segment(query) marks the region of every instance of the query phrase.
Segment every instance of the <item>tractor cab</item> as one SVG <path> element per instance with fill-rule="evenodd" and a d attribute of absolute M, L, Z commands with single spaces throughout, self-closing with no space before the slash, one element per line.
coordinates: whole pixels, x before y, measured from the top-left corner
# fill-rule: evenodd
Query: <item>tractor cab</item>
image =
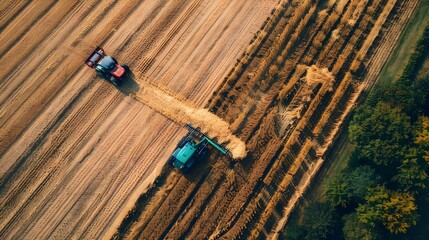
<path fill-rule="evenodd" d="M 111 74 L 117 78 L 121 78 L 124 75 L 125 71 L 124 67 L 121 66 L 117 64 L 116 60 L 110 56 L 105 56 L 99 63 L 96 69 L 98 71 L 102 71 L 106 72 L 106 70 Z"/>

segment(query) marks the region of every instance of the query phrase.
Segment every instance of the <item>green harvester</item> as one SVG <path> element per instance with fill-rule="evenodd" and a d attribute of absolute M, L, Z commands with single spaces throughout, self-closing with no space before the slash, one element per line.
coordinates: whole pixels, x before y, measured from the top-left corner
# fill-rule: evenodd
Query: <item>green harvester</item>
<path fill-rule="evenodd" d="M 168 160 L 168 163 L 181 170 L 185 172 L 190 169 L 196 160 L 205 158 L 208 154 L 208 146 L 210 145 L 216 149 L 224 155 L 229 155 L 229 151 L 225 148 L 219 144 L 213 139 L 209 138 L 206 134 L 202 133 L 199 129 L 194 127 L 190 124 L 186 124 L 185 126 L 188 130 L 188 134 L 180 140 L 175 151 L 173 153 Z"/>

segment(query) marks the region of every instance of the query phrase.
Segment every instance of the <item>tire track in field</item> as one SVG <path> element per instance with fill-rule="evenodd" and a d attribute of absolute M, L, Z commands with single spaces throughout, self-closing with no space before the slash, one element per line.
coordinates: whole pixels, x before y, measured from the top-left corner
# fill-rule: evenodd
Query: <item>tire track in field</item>
<path fill-rule="evenodd" d="M 53 142 L 56 142 L 56 144 L 61 144 L 63 140 L 58 140 Z M 51 148 L 50 151 L 56 151 L 56 148 Z M 64 138 L 64 135 L 61 135 L 59 136 Z M 31 178 L 26 178 L 30 180 L 27 181 L 31 181 Z M 40 161 L 44 163 L 46 161 Z M 18 188 L 17 191 L 19 190 Z M 38 159 L 37 157 L 36 159 Z M 46 158 L 45 160 L 47 160 Z M 43 157 L 42 158 L 43 160 Z"/>
<path fill-rule="evenodd" d="M 14 189 L 15 194 L 11 196 L 8 193 L 9 198 L 17 194 L 21 194 L 21 189 L 27 189 L 29 188 L 25 185 L 35 181 L 33 179 L 40 179 L 41 177 L 34 176 L 34 174 L 41 173 L 46 177 L 42 177 L 43 181 L 43 184 L 38 185 L 36 189 L 32 193 L 31 197 L 25 198 L 26 200 L 22 207 L 14 207 L 17 208 L 21 211 L 13 215 L 15 219 L 21 215 L 27 205 L 31 203 L 32 198 L 34 198 L 40 191 L 46 183 L 46 181 L 50 179 L 55 174 L 55 170 L 62 166 L 60 163 L 55 163 L 54 161 L 55 167 L 49 173 L 44 173 L 43 169 L 47 169 L 46 164 L 50 162 L 49 159 L 53 158 L 52 154 L 55 154 L 56 149 L 55 145 L 51 146 L 45 154 L 39 158 L 37 158 L 39 163 L 36 168 L 31 169 L 29 173 L 25 175 L 24 182 L 21 183 L 22 185 Z M 83 116 L 81 115 L 76 118 L 75 125 L 78 126 Z M 54 144 L 62 144 L 63 140 L 57 140 Z M 87 112 L 88 115 L 91 114 L 89 106 L 87 107 L 88 111 Z M 69 131 L 73 131 L 77 127 L 72 127 Z M 68 135 L 59 135 L 63 138 Z M 107 114 L 107 110 L 103 109 L 105 114 Z M 94 95 L 92 99 L 96 99 Z M 9 202 L 13 203 L 16 201 L 11 201 Z M 111 103 L 106 106 L 111 106 Z M 100 117 L 96 118 L 98 121 Z M 11 223 L 7 224 L 11 226 Z M 7 229 L 6 227 L 2 230 Z M 64 158 L 62 161 L 66 160 Z M 81 136 L 85 136 L 84 134 Z M 11 221 L 12 223 L 15 221 Z"/>
<path fill-rule="evenodd" d="M 157 43 L 155 47 L 151 48 L 146 58 L 143 58 L 143 61 L 137 64 L 139 71 L 146 72 L 149 67 L 151 67 L 156 58 L 165 47 L 177 34 L 185 25 L 185 23 L 191 19 L 191 17 L 202 2 L 202 0 L 197 0 L 192 2 L 188 8 L 186 9 L 184 14 L 179 15 L 179 17 L 168 30 L 159 43 Z"/>
<path fill-rule="evenodd" d="M 18 115 L 12 112 L 18 111 L 22 108 L 23 104 L 29 100 L 41 87 L 45 81 L 44 80 L 53 72 L 57 71 L 60 67 L 60 62 L 66 59 L 66 55 L 51 55 L 51 57 L 46 60 L 52 63 L 51 67 L 46 68 L 44 71 L 40 71 L 35 74 L 34 77 L 36 80 L 33 84 L 29 84 L 21 89 L 23 97 L 21 98 L 15 95 L 10 97 L 18 100 L 13 102 L 8 102 L 2 106 L 2 111 L 0 114 L 0 127 L 3 131 L 7 128 L 6 123 L 12 123 L 17 122 Z M 5 136 L 5 134 L 0 134 L 0 136 Z M 28 108 L 38 107 L 37 106 L 33 106 Z"/>
<path fill-rule="evenodd" d="M 201 85 L 202 80 L 206 80 L 209 78 L 196 78 L 195 75 L 198 74 L 198 71 L 207 60 L 205 59 L 210 58 L 210 53 L 219 37 L 226 29 L 229 23 L 223 23 L 227 26 L 222 30 L 219 21 L 219 20 L 233 3 L 224 3 L 223 1 L 212 6 L 214 14 L 204 15 L 202 20 L 200 20 L 203 24 L 197 27 L 192 34 L 187 37 L 188 43 L 183 43 L 186 51 L 177 51 L 175 58 L 170 60 L 170 62 L 180 61 L 181 56 L 186 56 L 187 58 L 181 65 L 173 64 L 174 68 L 166 68 L 171 76 L 156 76 L 158 78 L 167 80 L 165 85 L 170 86 L 177 86 L 173 89 L 176 91 L 180 91 L 182 95 L 187 96 L 187 98 L 193 100 L 192 97 L 193 93 L 204 94 L 201 91 L 202 86 Z M 236 4 L 244 5 L 244 3 L 242 2 Z M 212 36 L 209 40 L 207 36 Z M 184 84 L 182 80 L 186 80 Z"/>
<path fill-rule="evenodd" d="M 51 10 L 58 1 L 48 0 L 40 3 L 36 3 L 28 6 L 21 14 L 24 15 L 20 18 L 16 18 L 19 20 L 15 23 L 12 23 L 10 27 L 10 31 L 6 31 L 0 36 L 0 40 L 3 44 L 0 45 L 0 59 L 12 49 L 23 37 L 32 28 L 40 22 Z"/>
<path fill-rule="evenodd" d="M 174 32 L 174 29 L 180 27 L 176 25 L 171 26 L 171 22 L 172 22 L 177 18 L 184 20 L 181 16 L 182 11 L 186 11 L 188 5 L 195 6 L 195 1 L 186 4 L 174 3 L 170 2 L 165 5 L 161 6 L 153 20 L 148 23 L 146 28 L 140 29 L 134 36 L 129 38 L 129 42 L 135 40 L 136 44 L 133 45 L 130 50 L 125 50 L 128 54 L 128 61 L 133 63 L 135 74 L 140 75 L 147 70 L 145 66 L 147 62 L 145 59 L 149 51 L 157 46 L 157 41 L 159 41 L 165 36 L 172 38 L 168 34 Z"/>
<path fill-rule="evenodd" d="M 52 29 L 54 29 L 63 22 L 58 19 L 64 19 L 67 15 L 69 10 L 71 10 L 75 4 L 78 4 L 78 1 L 73 1 L 57 2 L 50 10 L 48 16 L 41 19 L 32 29 L 32 30 L 24 35 L 19 42 L 18 42 L 4 54 L 2 54 L 0 60 L 8 59 L 8 61 L 3 61 L 3 63 L 0 67 L 0 79 L 5 79 L 10 73 L 11 69 L 17 70 L 17 65 L 20 65 L 24 58 L 26 56 L 37 49 L 43 41 L 49 34 Z M 37 38 L 32 36 L 37 33 Z"/>
<path fill-rule="evenodd" d="M 233 61 L 232 56 L 236 56 L 242 50 L 234 44 L 239 41 L 238 36 L 242 37 L 247 32 L 249 32 L 249 26 L 252 22 L 248 21 L 247 22 L 235 25 L 229 26 L 232 35 L 233 32 L 235 37 L 230 37 L 228 32 L 219 36 L 213 44 L 213 46 L 225 43 L 222 48 L 224 51 L 216 53 L 217 52 L 211 51 L 208 55 L 210 62 L 205 60 L 199 70 L 191 79 L 222 79 L 220 74 L 228 71 L 227 66 L 231 65 Z M 207 101 L 208 97 L 211 95 L 212 89 L 217 89 L 218 82 L 212 80 L 213 86 L 205 87 L 205 91 L 200 91 L 205 83 L 202 81 L 195 81 L 198 83 L 193 88 L 198 90 L 190 93 L 188 98 L 193 100 L 193 101 L 201 104 Z M 252 13 L 255 14 L 260 7 L 259 5 L 253 5 L 246 1 L 246 6 L 239 6 L 235 11 L 233 15 L 237 17 L 245 17 L 239 14 L 248 14 Z M 217 62 L 219 63 L 218 67 L 213 64 Z M 201 96 L 198 100 L 198 95 Z"/>
<path fill-rule="evenodd" d="M 0 35 L 7 26 L 25 9 L 32 1 L 17 1 L 11 0 L 8 2 L 9 4 L 3 2 L 3 3 L 0 7 Z"/>
<path fill-rule="evenodd" d="M 106 202 L 114 202 L 115 197 L 113 189 L 117 189 L 117 184 L 122 182 L 117 179 L 123 179 L 119 176 L 128 174 L 128 170 L 123 167 L 133 165 L 131 161 L 135 162 L 135 159 L 131 159 L 127 157 L 125 161 L 121 161 L 117 164 L 111 163 L 104 166 L 100 171 L 100 176 L 103 176 L 103 180 L 97 180 L 99 186 L 97 190 L 104 198 L 97 201 L 84 200 L 95 208 L 90 214 L 85 214 L 84 216 L 80 217 L 81 221 L 74 231 L 73 235 L 84 236 L 88 225 L 98 220 L 100 224 L 106 224 L 103 222 L 108 220 L 108 217 L 100 218 L 100 212 L 101 210 L 108 215 L 113 213 L 110 211 L 105 211 L 106 207 Z M 124 155 L 128 149 L 134 146 L 137 135 L 136 131 L 143 131 L 140 126 L 136 121 L 140 119 L 136 117 L 134 124 L 130 124 L 125 127 L 123 131 L 119 128 L 117 133 L 108 133 L 114 136 L 109 138 L 110 143 L 106 144 L 109 149 L 107 149 L 102 153 L 103 149 L 99 150 L 95 149 L 90 155 L 111 155 L 109 152 L 119 152 L 119 154 L 113 154 L 114 158 L 111 160 L 118 160 L 123 159 L 127 156 Z M 115 143 L 119 140 L 127 142 L 128 144 L 115 146 Z M 123 125 L 123 122 L 130 118 L 127 115 L 123 117 L 123 121 L 117 122 L 117 125 Z M 135 113 L 132 113 L 135 111 L 126 111 L 130 114 L 140 114 L 140 110 Z M 140 128 L 139 130 L 127 130 L 129 127 Z M 138 104 L 134 104 L 134 108 L 142 108 Z M 91 233 L 96 234 L 94 233 L 101 230 L 97 228 Z M 82 214 L 78 209 L 74 209 L 74 211 L 78 211 L 78 214 Z M 106 191 L 111 191 L 108 194 L 104 193 Z M 116 206 L 121 204 L 112 204 Z M 97 183 L 92 183 L 92 185 L 97 184 Z M 90 210 L 93 207 L 89 207 Z"/>
<path fill-rule="evenodd" d="M 73 63 L 75 65 L 75 69 L 79 66 L 81 66 L 81 63 L 78 59 L 74 58 L 73 60 L 69 60 L 71 61 L 67 64 Z M 90 9 L 95 6 L 91 5 L 90 4 L 89 9 Z M 87 19 L 88 22 L 92 22 L 92 21 L 91 19 Z M 15 93 L 16 95 L 16 92 Z"/>
<path fill-rule="evenodd" d="M 197 33 L 206 26 L 210 24 L 210 19 L 206 16 L 209 12 L 212 17 L 218 15 L 218 10 L 213 8 L 218 5 L 210 1 L 203 1 L 198 7 L 190 17 L 195 19 L 181 28 L 183 28 L 180 32 L 176 38 L 171 41 L 165 51 L 161 52 L 155 62 L 155 66 L 147 71 L 147 76 L 155 81 L 158 81 L 166 79 L 170 79 L 173 77 L 169 75 L 171 74 L 166 74 L 166 72 L 177 72 L 182 64 L 172 64 L 172 61 L 174 61 L 181 55 L 186 56 L 190 54 L 188 48 L 199 43 L 197 38 L 201 38 L 201 34 Z M 204 14 L 206 10 L 208 13 Z"/>
<path fill-rule="evenodd" d="M 131 189 L 136 187 L 126 182 L 138 182 L 138 179 L 141 179 L 149 169 L 146 165 L 142 165 L 138 166 L 132 165 L 134 166 L 129 166 L 128 173 L 121 181 L 117 181 L 117 186 L 115 191 L 110 191 L 110 194 L 112 194 L 112 198 L 106 198 L 105 206 L 102 212 L 97 212 L 88 226 L 87 226 L 82 235 L 90 238 L 95 237 L 96 229 L 101 229 L 100 227 L 104 222 L 100 219 L 116 220 L 112 219 L 114 211 L 119 206 L 124 205 L 126 206 L 125 202 L 128 196 L 124 195 L 116 195 L 115 192 L 131 192 Z M 160 157 L 160 154 L 165 157 L 165 155 L 159 151 L 153 150 L 155 146 L 161 145 L 167 141 L 171 136 L 166 130 L 169 125 L 165 124 L 160 129 L 164 134 L 154 135 L 154 138 L 150 140 L 144 152 L 146 157 L 154 159 L 166 159 Z M 102 230 L 106 231 L 105 229 Z"/>
<path fill-rule="evenodd" d="M 204 14 L 200 20 L 201 24 L 195 27 L 195 29 L 187 38 L 180 51 L 177 51 L 173 59 L 171 59 L 169 65 L 173 65 L 173 68 L 166 68 L 167 72 L 164 70 L 163 76 L 157 78 L 165 78 L 170 79 L 167 84 L 174 87 L 176 82 L 182 82 L 184 78 L 187 80 L 180 89 L 176 87 L 173 89 L 183 91 L 185 95 L 189 95 L 189 89 L 187 89 L 192 80 L 192 74 L 199 69 L 208 53 L 213 47 L 211 44 L 209 37 L 211 33 L 214 39 L 218 38 L 219 34 L 212 29 L 216 27 L 220 29 L 218 21 L 224 11 L 234 3 L 222 1 L 209 7 L 214 14 Z M 186 57 L 182 64 L 178 65 L 173 64 L 182 57 L 182 55 Z M 225 25 L 226 27 L 229 23 L 227 21 Z M 202 53 L 197 53 L 199 49 Z"/>
<path fill-rule="evenodd" d="M 205 20 L 204 21 L 205 16 L 204 11 L 211 12 L 214 14 L 213 11 L 212 6 L 215 5 L 212 1 L 203 1 L 193 12 L 189 17 L 189 19 L 179 32 L 172 39 L 165 48 L 165 50 L 160 52 L 158 56 L 154 60 L 153 67 L 149 68 L 146 74 L 147 78 L 155 81 L 159 81 L 164 79 L 162 78 L 172 78 L 168 76 L 163 76 L 160 74 L 161 70 L 164 74 L 166 69 L 172 71 L 177 71 L 177 65 L 173 65 L 171 64 L 172 59 L 177 57 L 177 55 L 184 55 L 188 54 L 183 51 L 185 46 L 188 47 L 189 43 L 184 43 L 189 41 L 189 39 L 193 39 L 196 31 L 201 28 L 201 26 Z M 166 65 L 171 65 L 170 67 L 175 69 L 171 69 Z"/>
<path fill-rule="evenodd" d="M 73 7 L 65 18 L 56 28 L 52 30 L 52 33 L 44 38 L 42 37 L 41 43 L 37 45 L 34 49 L 42 49 L 42 51 L 32 51 L 27 53 L 27 57 L 24 61 L 20 61 L 19 65 L 15 65 L 9 69 L 9 77 L 5 81 L 0 83 L 0 88 L 2 88 L 4 92 L 0 96 L 0 106 L 4 104 L 5 101 L 11 98 L 12 94 L 17 94 L 22 87 L 25 86 L 25 82 L 30 80 L 33 73 L 46 64 L 48 64 L 47 59 L 52 55 L 56 54 L 56 50 L 58 49 L 58 45 L 62 45 L 66 42 L 68 37 L 73 36 L 73 32 L 78 24 L 82 24 L 82 22 L 77 21 L 72 17 L 80 18 L 80 11 L 84 6 L 81 4 Z M 67 32 L 71 32 L 71 35 L 63 34 Z M 60 51 L 60 53 L 69 53 L 66 51 Z M 33 34 L 31 31 L 29 34 Z"/>
<path fill-rule="evenodd" d="M 65 163 L 63 159 L 63 163 L 56 164 L 55 166 L 49 174 L 49 178 L 54 177 L 58 177 L 58 174 L 61 168 L 61 167 L 65 167 L 64 163 Z M 56 190 L 55 189 L 55 187 L 52 187 L 51 190 L 47 190 L 51 192 L 46 193 L 43 195 L 45 200 L 42 199 L 42 202 L 38 204 L 38 208 L 44 207 L 48 200 L 51 199 L 48 197 L 54 193 L 52 191 Z M 67 179 L 61 181 L 62 186 L 63 185 L 66 185 L 67 181 Z M 41 185 L 38 187 L 43 187 L 43 189 L 47 189 L 45 185 Z M 80 139 L 75 143 L 79 144 L 82 139 Z M 52 182 L 56 179 L 50 179 L 50 182 Z M 24 227 L 23 229 L 29 230 L 28 228 Z M 60 183 L 56 182 L 57 186 L 59 186 L 58 184 Z M 66 157 L 62 158 L 65 159 L 69 159 Z M 33 221 L 29 221 L 30 223 Z M 107 111 L 105 110 L 104 110 L 105 112 Z M 100 119 L 95 119 L 98 120 Z"/>
<path fill-rule="evenodd" d="M 98 114 L 96 119 L 94 119 L 84 134 L 85 138 L 81 138 L 75 141 L 75 145 L 71 149 L 76 149 L 74 155 L 70 149 L 62 159 L 73 159 L 73 162 L 59 170 L 60 172 L 59 176 L 61 183 L 51 194 L 44 197 L 50 202 L 49 206 L 45 206 L 40 212 L 42 215 L 37 218 L 37 223 L 29 232 L 26 236 L 31 236 L 35 234 L 34 238 L 51 238 L 45 234 L 49 235 L 55 233 L 55 228 L 69 212 L 85 194 L 90 187 L 95 184 L 95 179 L 98 175 L 96 172 L 103 175 L 101 171 L 103 167 L 104 161 L 91 161 L 88 157 L 96 151 L 95 146 L 104 144 L 99 140 L 103 135 L 110 134 L 106 130 L 122 122 L 114 123 L 115 118 L 121 115 L 127 109 L 117 106 L 114 94 L 111 103 L 108 107 L 104 109 L 102 114 Z M 105 150 L 97 159 L 104 159 L 104 156 L 110 152 Z M 110 113 L 109 117 L 107 121 L 101 122 L 101 119 Z M 121 101 L 119 105 L 128 105 L 126 101 Z M 114 142 L 110 138 L 104 138 L 109 142 Z M 64 191 L 71 194 L 58 194 Z M 71 223 L 78 221 L 80 219 L 74 219 Z M 108 144 L 114 149 L 113 144 Z M 46 236 L 41 236 L 37 234 L 43 234 Z M 84 143 L 87 143 L 82 146 L 78 146 Z M 70 157 L 72 154 L 77 157 Z M 124 130 L 121 135 L 125 134 Z M 68 221 L 67 225 L 71 224 Z M 83 134 L 79 134 L 81 137 Z"/>
<path fill-rule="evenodd" d="M 67 91 L 63 91 L 59 97 L 53 102 L 51 106 L 59 106 L 59 107 L 46 110 L 45 116 L 53 116 L 55 117 L 50 119 L 42 115 L 38 117 L 34 124 L 31 125 L 32 127 L 28 129 L 26 133 L 15 143 L 8 150 L 2 157 L 3 171 L 7 170 L 13 163 L 10 163 L 11 160 L 18 162 L 18 166 L 27 159 L 31 153 L 31 152 L 38 148 L 42 141 L 48 133 L 52 132 L 52 128 L 59 124 L 59 118 L 54 118 L 64 116 L 70 108 L 70 106 L 73 106 L 77 99 L 85 90 L 87 86 L 83 85 L 77 78 L 73 78 L 78 82 L 72 82 L 70 83 L 77 87 L 75 92 Z M 4 177 L 4 172 L 2 172 L 2 185 L 5 179 L 10 179 L 10 177 Z M 5 160 L 9 161 L 5 165 Z M 63 100 L 62 104 L 59 103 Z"/>

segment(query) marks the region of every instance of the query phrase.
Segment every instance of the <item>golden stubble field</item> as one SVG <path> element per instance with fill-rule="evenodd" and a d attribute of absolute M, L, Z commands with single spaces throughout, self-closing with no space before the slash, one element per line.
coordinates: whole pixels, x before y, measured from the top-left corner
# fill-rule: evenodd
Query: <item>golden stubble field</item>
<path fill-rule="evenodd" d="M 143 0 L 113 1 L 78 0 L 6 1 L 0 3 L 0 128 L 0 238 L 31 238 L 36 239 L 76 237 L 90 239 L 110 236 L 140 195 L 158 174 L 185 130 L 130 96 L 139 92 L 139 82 L 145 81 L 164 88 L 192 103 L 195 108 L 203 107 L 241 53 L 276 5 L 273 1 L 209 1 L 205 0 L 185 1 L 147 1 Z M 82 63 L 97 45 L 103 46 L 107 53 L 130 67 L 132 73 L 126 85 L 118 89 L 95 75 L 94 71 Z"/>
<path fill-rule="evenodd" d="M 47 1 L 3 1 L 0 5 L 0 181 L 0 238 L 119 238 L 123 237 L 147 239 L 205 238 L 224 239 L 276 237 L 281 230 L 293 206 L 323 162 L 324 157 L 345 118 L 364 89 L 373 84 L 406 23 L 420 1 L 355 0 L 209 1 L 204 0 L 182 1 L 139 0 L 119 1 Z M 195 109 L 206 108 L 230 126 L 229 130 L 246 144 L 248 155 L 240 161 L 222 157 L 214 152 L 209 159 L 198 162 L 187 176 L 164 164 L 179 140 L 186 132 L 178 123 L 182 103 Z M 95 75 L 83 62 L 96 45 L 102 45 L 107 53 L 129 66 L 132 72 L 125 85 L 118 89 Z M 153 99 L 160 95 L 174 96 L 175 109 L 164 104 L 161 112 Z"/>

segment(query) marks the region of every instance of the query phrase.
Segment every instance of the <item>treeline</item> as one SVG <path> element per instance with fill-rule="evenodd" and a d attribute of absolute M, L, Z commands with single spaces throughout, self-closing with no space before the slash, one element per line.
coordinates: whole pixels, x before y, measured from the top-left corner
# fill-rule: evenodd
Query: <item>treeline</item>
<path fill-rule="evenodd" d="M 413 236 L 413 228 L 420 224 L 428 225 L 421 216 L 429 210 L 429 199 L 428 194 L 429 178 L 429 76 L 418 77 L 418 73 L 429 53 L 429 25 L 425 28 L 423 36 L 419 40 L 411 57 L 401 77 L 391 85 L 373 91 L 364 104 L 356 109 L 348 130 L 351 143 L 355 146 L 346 168 L 341 174 L 329 177 L 324 188 L 327 202 L 315 202 L 306 207 L 300 224 L 291 224 L 286 230 L 286 239 L 411 239 L 424 239 L 426 236 Z"/>

